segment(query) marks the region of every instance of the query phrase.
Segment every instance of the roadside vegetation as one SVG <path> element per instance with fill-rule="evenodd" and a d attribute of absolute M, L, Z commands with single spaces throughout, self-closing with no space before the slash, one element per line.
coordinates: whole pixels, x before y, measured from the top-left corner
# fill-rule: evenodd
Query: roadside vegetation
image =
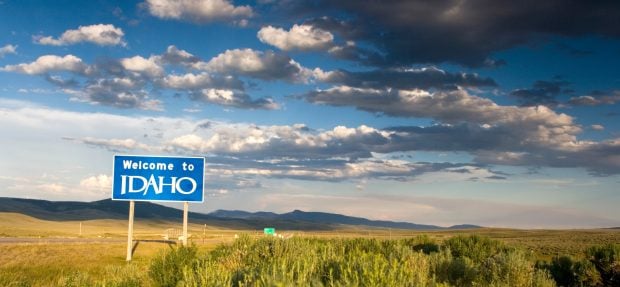
<path fill-rule="evenodd" d="M 457 235 L 440 241 L 423 235 L 417 237 L 389 240 L 370 238 L 312 238 L 294 237 L 286 240 L 271 237 L 257 238 L 242 236 L 230 244 L 223 244 L 210 248 L 195 246 L 152 249 L 141 257 L 149 260 L 138 260 L 128 264 L 108 264 L 103 268 L 88 268 L 87 260 L 83 259 L 85 265 L 76 269 L 39 270 L 44 273 L 53 273 L 35 280 L 25 275 L 17 277 L 19 266 L 15 265 L 10 273 L 4 264 L 0 270 L 0 286 L 280 286 L 620 286 L 620 244 L 616 243 L 592 246 L 581 254 L 557 255 L 548 260 L 541 260 L 527 249 L 483 236 L 473 235 Z"/>

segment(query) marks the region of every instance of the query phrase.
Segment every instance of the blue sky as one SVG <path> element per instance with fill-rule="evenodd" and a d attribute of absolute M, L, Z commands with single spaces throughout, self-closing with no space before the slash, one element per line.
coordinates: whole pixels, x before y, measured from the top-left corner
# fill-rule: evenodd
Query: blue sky
<path fill-rule="evenodd" d="M 113 154 L 206 156 L 207 200 L 191 209 L 204 212 L 220 209 L 285 212 L 295 209 L 331 212 L 370 218 L 443 225 L 467 223 L 488 226 L 528 228 L 571 228 L 619 226 L 620 140 L 620 6 L 617 2 L 553 1 L 525 3 L 510 1 L 300 1 L 278 0 L 240 1 L 216 0 L 77 1 L 0 1 L 0 183 L 2 196 L 87 201 L 110 198 Z"/>

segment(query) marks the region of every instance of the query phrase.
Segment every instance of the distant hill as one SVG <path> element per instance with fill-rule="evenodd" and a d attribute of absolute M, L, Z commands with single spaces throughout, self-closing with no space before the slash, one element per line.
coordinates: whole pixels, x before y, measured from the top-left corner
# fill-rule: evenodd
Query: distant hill
<path fill-rule="evenodd" d="M 218 210 L 207 214 L 190 212 L 189 217 L 192 222 L 227 228 L 250 229 L 261 229 L 267 226 L 272 226 L 279 229 L 300 230 L 327 230 L 344 228 L 348 226 L 363 226 L 373 228 L 415 229 L 420 230 L 460 229 L 481 228 L 474 225 L 457 225 L 450 227 L 444 227 L 404 222 L 382 221 L 322 212 L 306 212 L 298 210 L 287 213 L 280 214 L 269 212 L 255 212 Z M 10 212 L 23 214 L 40 219 L 57 221 L 107 219 L 126 219 L 128 215 L 128 203 L 121 201 L 113 201 L 109 199 L 91 202 L 53 201 L 0 197 L 0 212 Z M 143 219 L 165 221 L 179 221 L 182 216 L 182 210 L 148 202 L 136 202 L 135 215 L 136 219 Z"/>
<path fill-rule="evenodd" d="M 81 220 L 104 219 L 123 219 L 128 217 L 128 212 L 129 206 L 127 202 L 117 201 L 113 201 L 109 199 L 91 202 L 57 201 L 52 201 L 16 198 L 0 198 L 0 212 L 11 212 L 20 213 L 41 219 L 52 220 Z M 177 209 L 147 202 L 136 202 L 135 217 L 139 218 L 159 220 L 165 220 L 182 216 L 182 211 Z M 197 213 L 190 213 L 193 218 L 200 219 L 211 219 L 208 215 Z"/>
<path fill-rule="evenodd" d="M 404 222 L 400 222 L 373 220 L 336 214 L 320 212 L 306 212 L 298 210 L 289 213 L 279 214 L 268 212 L 259 212 L 253 213 L 242 211 L 234 211 L 218 210 L 208 214 L 214 216 L 230 218 L 247 219 L 274 219 L 320 223 L 328 222 L 333 224 L 357 226 L 379 227 L 384 228 L 407 229 L 416 229 L 433 230 L 444 229 L 446 228 L 433 225 L 427 225 Z M 469 224 L 467 228 L 473 228 Z"/>

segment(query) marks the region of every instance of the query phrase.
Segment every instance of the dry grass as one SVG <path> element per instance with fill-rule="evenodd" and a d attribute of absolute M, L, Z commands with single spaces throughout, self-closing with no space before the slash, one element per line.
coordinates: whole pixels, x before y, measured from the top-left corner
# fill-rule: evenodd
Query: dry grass
<path fill-rule="evenodd" d="M 122 238 L 127 236 L 127 220 L 107 220 L 65 221 L 54 221 L 42 220 L 21 214 L 13 213 L 4 213 L 0 212 L 0 237 L 19 237 L 42 238 L 56 237 L 71 238 L 77 237 L 84 238 Z M 161 239 L 166 230 L 171 228 L 178 229 L 182 229 L 182 222 L 143 220 L 136 219 L 134 222 L 134 236 L 139 239 Z M 213 227 L 190 223 L 188 226 L 188 231 L 195 239 L 208 238 L 231 237 L 238 233 L 247 231 L 214 229 Z"/>
<path fill-rule="evenodd" d="M 102 280 L 105 276 L 109 276 L 111 270 L 116 267 L 126 267 L 131 264 L 147 281 L 148 265 L 153 257 L 162 251 L 171 248 L 167 244 L 148 242 L 140 242 L 135 251 L 133 259 L 130 263 L 125 262 L 126 245 L 121 243 L 70 243 L 60 244 L 56 243 L 0 244 L 0 285 L 4 286 L 4 282 L 16 282 L 28 286 L 54 286 L 60 278 L 66 277 L 72 274 L 86 274 L 95 280 Z M 202 253 L 215 248 L 216 244 L 198 245 Z"/>
<path fill-rule="evenodd" d="M 0 273 L 15 278 L 27 279 L 31 282 L 52 282 L 61 276 L 77 272 L 85 272 L 96 277 L 104 273 L 106 266 L 111 265 L 125 264 L 125 255 L 126 245 L 120 244 L 73 244 L 6 244 L 0 245 Z M 146 266 L 147 261 L 164 246 L 152 244 L 145 244 L 136 250 L 135 259 L 133 263 L 139 266 Z"/>
<path fill-rule="evenodd" d="M 0 237 L 37 238 L 33 243 L 0 243 L 0 286 L 5 286 L 7 282 L 16 286 L 55 286 L 59 279 L 74 274 L 86 274 L 92 278 L 96 279 L 109 274 L 114 267 L 125 267 L 127 264 L 125 260 L 126 252 L 127 220 L 56 221 L 46 221 L 20 214 L 10 213 L 0 213 Z M 191 241 L 199 246 L 202 251 L 212 250 L 220 242 L 230 241 L 241 231 L 231 230 L 218 230 L 211 228 L 205 229 L 204 225 L 189 224 L 189 232 L 192 236 Z M 136 220 L 134 226 L 134 239 L 139 240 L 161 240 L 167 228 L 182 228 L 181 223 L 161 221 L 148 221 Z M 149 261 L 158 253 L 171 247 L 164 243 L 140 241 L 136 247 L 131 265 L 146 274 Z M 75 242 L 84 239 L 95 239 L 108 242 L 91 243 Z M 66 242 L 57 242 L 52 239 L 67 238 Z M 83 228 L 80 236 L 80 222 Z"/>

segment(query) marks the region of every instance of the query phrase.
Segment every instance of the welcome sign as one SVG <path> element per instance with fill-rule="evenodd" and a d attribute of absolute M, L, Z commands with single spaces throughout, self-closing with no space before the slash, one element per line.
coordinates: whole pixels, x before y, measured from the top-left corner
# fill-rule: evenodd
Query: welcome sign
<path fill-rule="evenodd" d="M 205 160 L 201 157 L 178 157 L 144 156 L 114 155 L 113 187 L 112 200 L 161 201 L 203 202 L 204 186 L 204 170 Z"/>

